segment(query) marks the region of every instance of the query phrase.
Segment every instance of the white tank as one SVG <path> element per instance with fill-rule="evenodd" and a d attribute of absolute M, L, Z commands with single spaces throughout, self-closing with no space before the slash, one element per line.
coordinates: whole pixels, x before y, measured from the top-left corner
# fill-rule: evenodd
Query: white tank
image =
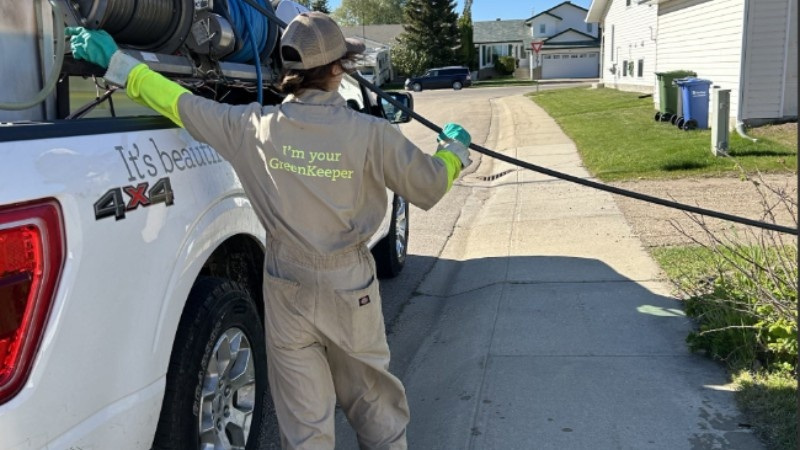
<path fill-rule="evenodd" d="M 36 5 L 40 2 L 15 2 L 5 1 L 0 3 L 0 103 L 9 102 L 22 102 L 30 99 L 38 93 L 42 86 L 43 78 L 42 57 L 37 36 L 40 26 L 37 22 Z M 38 105 L 28 109 L 19 111 L 10 111 L 0 110 L 0 122 L 27 120 L 45 120 L 45 107 Z M 39 20 L 52 24 L 49 4 L 45 3 L 43 14 L 39 14 Z M 47 55 L 49 62 L 53 59 L 52 46 L 48 45 L 51 54 Z"/>

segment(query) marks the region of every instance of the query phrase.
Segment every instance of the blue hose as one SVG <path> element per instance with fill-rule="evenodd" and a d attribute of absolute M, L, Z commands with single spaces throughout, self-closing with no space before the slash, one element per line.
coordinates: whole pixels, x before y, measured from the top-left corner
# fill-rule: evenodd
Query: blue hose
<path fill-rule="evenodd" d="M 236 35 L 242 37 L 242 44 L 239 50 L 228 56 L 226 60 L 243 63 L 255 62 L 258 87 L 257 95 L 259 104 L 263 104 L 263 77 L 261 67 L 261 55 L 264 51 L 268 41 L 269 33 L 269 24 L 266 18 L 253 8 L 241 0 L 228 0 L 228 12 Z M 267 7 L 266 0 L 258 0 L 261 5 Z"/>

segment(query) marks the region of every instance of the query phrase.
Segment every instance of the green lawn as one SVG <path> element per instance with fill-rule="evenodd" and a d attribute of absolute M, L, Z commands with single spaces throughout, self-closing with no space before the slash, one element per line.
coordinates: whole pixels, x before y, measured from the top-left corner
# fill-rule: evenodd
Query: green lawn
<path fill-rule="evenodd" d="M 783 127 L 754 143 L 742 138 L 732 130 L 730 137 L 730 158 L 714 157 L 710 149 L 710 130 L 683 131 L 665 122 L 655 122 L 653 118 L 656 111 L 651 97 L 639 98 L 640 94 L 607 89 L 572 88 L 527 94 L 549 113 L 576 144 L 584 162 L 592 174 L 605 181 L 645 178 L 676 178 L 691 175 L 721 175 L 737 172 L 736 161 L 747 171 L 758 169 L 764 172 L 796 170 L 797 143 L 797 127 Z"/>

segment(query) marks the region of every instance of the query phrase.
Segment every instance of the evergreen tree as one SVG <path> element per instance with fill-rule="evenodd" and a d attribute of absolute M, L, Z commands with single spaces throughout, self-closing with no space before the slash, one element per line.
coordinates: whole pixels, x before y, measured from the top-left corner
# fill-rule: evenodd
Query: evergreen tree
<path fill-rule="evenodd" d="M 457 55 L 457 50 L 459 46 L 459 31 L 457 25 L 458 16 L 455 10 L 456 4 L 455 0 L 407 0 L 404 11 L 404 32 L 401 39 L 406 45 L 409 51 L 419 53 L 424 56 L 417 59 L 429 61 L 430 65 L 435 66 L 458 64 L 460 59 Z"/>
<path fill-rule="evenodd" d="M 298 3 L 305 7 L 310 9 L 311 7 L 311 0 L 294 0 Z"/>
<path fill-rule="evenodd" d="M 327 0 L 312 0 L 311 3 L 310 9 L 314 11 L 317 11 L 322 12 L 326 14 L 330 14 L 330 9 Z"/>
<path fill-rule="evenodd" d="M 473 26 L 471 16 L 471 11 L 467 8 L 471 5 L 471 1 L 467 0 L 467 5 L 464 12 L 458 21 L 458 26 L 460 38 L 460 45 L 459 52 L 462 64 L 468 67 L 472 70 L 476 70 L 478 66 L 477 56 L 477 52 L 474 45 L 473 34 Z"/>

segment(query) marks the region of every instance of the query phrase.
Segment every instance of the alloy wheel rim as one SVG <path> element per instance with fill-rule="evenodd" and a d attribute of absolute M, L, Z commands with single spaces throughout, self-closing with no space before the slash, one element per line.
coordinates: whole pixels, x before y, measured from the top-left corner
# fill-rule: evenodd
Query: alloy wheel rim
<path fill-rule="evenodd" d="M 218 338 L 205 370 L 200 401 L 199 422 L 200 448 L 204 450 L 217 449 L 244 449 L 249 432 L 255 407 L 256 393 L 255 367 L 250 343 L 243 331 L 233 326 Z"/>

